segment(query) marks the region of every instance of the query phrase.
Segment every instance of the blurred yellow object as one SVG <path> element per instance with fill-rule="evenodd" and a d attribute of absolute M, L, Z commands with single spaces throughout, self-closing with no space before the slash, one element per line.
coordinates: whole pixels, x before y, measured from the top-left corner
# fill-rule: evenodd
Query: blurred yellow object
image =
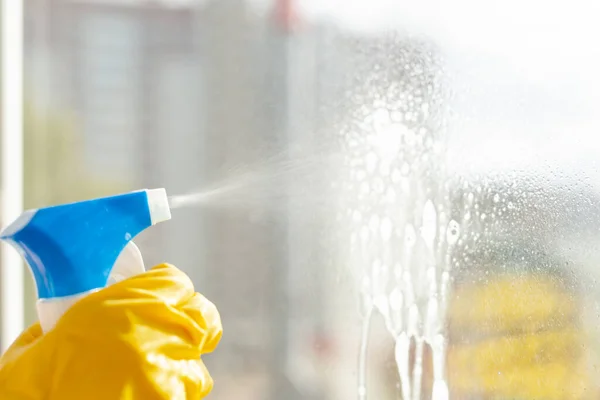
<path fill-rule="evenodd" d="M 457 289 L 453 297 L 452 305 L 449 310 L 450 330 L 461 333 L 473 331 L 482 336 L 496 336 L 500 334 L 521 334 L 528 333 L 571 325 L 573 320 L 577 318 L 580 311 L 573 295 L 564 289 L 557 280 L 549 276 L 544 278 L 530 275 L 531 276 L 506 276 L 494 277 L 486 284 L 479 284 L 462 287 Z"/>
<path fill-rule="evenodd" d="M 558 332 L 545 332 L 513 337 L 509 336 L 491 339 L 475 345 L 462 346 L 451 349 L 448 355 L 448 369 L 454 390 L 464 393 L 486 393 L 505 398 L 536 399 L 579 399 L 585 391 L 588 377 L 581 355 L 582 336 L 573 331 L 566 330 Z"/>
<path fill-rule="evenodd" d="M 214 351 L 221 337 L 222 328 L 218 312 L 213 304 L 195 291 L 192 282 L 184 273 L 172 266 L 164 264 L 156 267 L 143 274 L 120 282 L 88 296 L 77 303 L 61 318 L 55 328 L 46 334 L 42 334 L 39 324 L 35 324 L 22 334 L 0 360 L 0 398 L 4 400 L 37 399 L 51 400 L 138 399 L 201 399 L 212 390 L 213 382 L 201 359 L 201 355 Z"/>
<path fill-rule="evenodd" d="M 588 398 L 593 397 L 591 391 L 593 386 L 583 350 L 586 342 L 585 334 L 579 324 L 581 308 L 576 295 L 551 275 L 494 276 L 485 284 L 474 284 L 456 288 L 449 314 L 451 344 L 448 353 L 448 371 L 451 390 L 455 398 L 469 398 L 475 396 L 483 398 L 560 400 Z"/>

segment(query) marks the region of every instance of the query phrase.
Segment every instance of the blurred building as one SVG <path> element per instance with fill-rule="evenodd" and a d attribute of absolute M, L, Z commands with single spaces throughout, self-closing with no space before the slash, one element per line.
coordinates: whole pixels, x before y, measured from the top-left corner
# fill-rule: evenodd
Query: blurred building
<path fill-rule="evenodd" d="M 33 91 L 36 99 L 73 112 L 77 117 L 84 143 L 86 167 L 94 174 L 117 175 L 134 184 L 139 184 L 157 163 L 144 159 L 145 149 L 154 130 L 163 130 L 160 111 L 164 105 L 174 105 L 167 111 L 179 113 L 171 116 L 171 125 L 177 130 L 192 123 L 187 117 L 177 118 L 188 109 L 178 106 L 183 98 L 193 100 L 189 96 L 198 92 L 193 83 L 199 74 L 191 69 L 197 65 L 198 48 L 195 44 L 194 24 L 195 12 L 190 6 L 166 7 L 157 2 L 38 0 L 30 0 L 27 7 L 27 54 Z M 176 74 L 193 89 L 190 94 L 173 92 L 182 86 L 168 80 Z M 188 135 L 187 140 L 193 139 L 193 135 Z"/>

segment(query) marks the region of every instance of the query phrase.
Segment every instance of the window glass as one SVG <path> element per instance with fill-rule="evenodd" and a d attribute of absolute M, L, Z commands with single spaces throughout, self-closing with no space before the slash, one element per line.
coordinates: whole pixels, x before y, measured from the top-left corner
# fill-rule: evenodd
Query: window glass
<path fill-rule="evenodd" d="M 25 5 L 25 205 L 32 208 L 144 188 L 165 187 L 174 200 L 173 220 L 153 228 L 136 238 L 148 266 L 167 261 L 190 274 L 198 290 L 214 301 L 221 312 L 225 333 L 219 349 L 205 360 L 215 381 L 214 399 L 258 399 L 593 399 L 600 395 L 598 379 L 600 310 L 597 267 L 600 214 L 598 116 L 599 92 L 598 7 L 593 1 L 406 1 L 314 0 L 124 1 L 26 0 Z M 33 285 L 28 281 L 28 323 L 35 319 Z"/>

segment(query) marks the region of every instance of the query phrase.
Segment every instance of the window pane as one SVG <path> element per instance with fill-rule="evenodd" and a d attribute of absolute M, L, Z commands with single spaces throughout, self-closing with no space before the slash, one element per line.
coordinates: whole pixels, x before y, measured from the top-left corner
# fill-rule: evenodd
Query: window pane
<path fill-rule="evenodd" d="M 370 1 L 121 1 L 27 0 L 26 5 L 25 206 L 38 207 L 145 188 L 164 187 L 182 207 L 173 210 L 173 220 L 150 229 L 136 239 L 148 266 L 167 261 L 189 273 L 200 291 L 217 304 L 226 331 L 218 350 L 206 360 L 216 384 L 212 396 L 219 399 L 405 399 L 592 399 L 600 395 L 596 373 L 600 309 L 597 272 L 600 211 L 597 126 L 598 85 L 597 6 L 585 0 L 547 4 L 534 0 L 501 2 L 458 0 L 449 3 Z M 29 323 L 34 319 L 33 285 L 29 282 Z"/>

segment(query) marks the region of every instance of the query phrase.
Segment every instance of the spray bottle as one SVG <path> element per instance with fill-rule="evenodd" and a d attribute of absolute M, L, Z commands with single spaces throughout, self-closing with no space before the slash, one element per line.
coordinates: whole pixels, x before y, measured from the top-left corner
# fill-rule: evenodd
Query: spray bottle
<path fill-rule="evenodd" d="M 26 211 L 0 233 L 0 238 L 11 244 L 26 261 L 34 277 L 38 294 L 37 311 L 42 329 L 47 333 L 73 304 L 83 297 L 113 283 L 144 271 L 144 264 L 140 251 L 131 240 L 146 228 L 171 218 L 169 203 L 165 189 L 147 189 L 114 196 Z"/>

